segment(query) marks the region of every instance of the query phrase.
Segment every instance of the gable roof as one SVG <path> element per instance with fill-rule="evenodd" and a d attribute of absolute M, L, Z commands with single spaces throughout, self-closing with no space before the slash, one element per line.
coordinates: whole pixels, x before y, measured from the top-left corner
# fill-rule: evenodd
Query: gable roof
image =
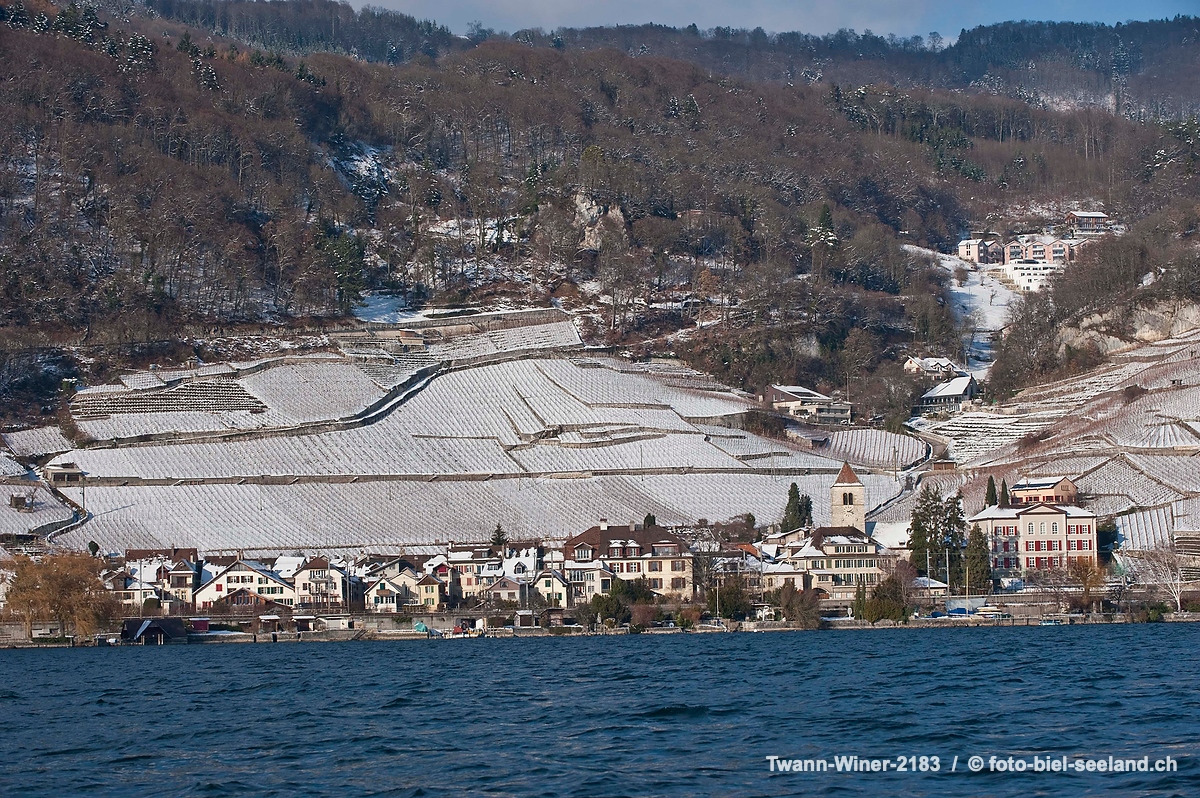
<path fill-rule="evenodd" d="M 275 572 L 270 570 L 260 562 L 249 560 L 235 559 L 232 563 L 218 571 L 206 582 L 202 584 L 199 590 L 203 590 L 240 565 L 247 569 L 271 580 L 280 585 L 294 589 L 292 585 Z"/>
<path fill-rule="evenodd" d="M 922 396 L 922 399 L 927 399 L 940 398 L 952 396 L 960 396 L 966 394 L 973 381 L 973 376 L 959 376 L 933 387 Z"/>
<path fill-rule="evenodd" d="M 674 545 L 679 547 L 679 554 L 688 552 L 688 544 L 680 537 L 660 526 L 654 526 L 630 529 L 628 525 L 608 526 L 606 530 L 597 525 L 567 540 L 563 546 L 564 553 L 568 553 L 573 560 L 576 547 L 586 544 L 603 556 L 612 544 L 625 545 L 630 541 L 636 543 L 645 555 L 650 553 L 655 545 Z"/>
<path fill-rule="evenodd" d="M 797 400 L 806 401 L 820 401 L 824 402 L 833 401 L 831 397 L 825 395 L 803 386 L 772 385 L 773 388 L 782 393 L 788 394 Z"/>
<path fill-rule="evenodd" d="M 1009 488 L 1010 492 L 1014 490 L 1038 490 L 1058 487 L 1064 482 L 1069 483 L 1074 488 L 1074 483 L 1066 476 L 1062 477 L 1045 479 L 1024 479 L 1017 482 Z"/>
<path fill-rule="evenodd" d="M 848 461 L 844 461 L 833 486 L 844 486 L 861 485 L 863 484 L 849 464 Z"/>

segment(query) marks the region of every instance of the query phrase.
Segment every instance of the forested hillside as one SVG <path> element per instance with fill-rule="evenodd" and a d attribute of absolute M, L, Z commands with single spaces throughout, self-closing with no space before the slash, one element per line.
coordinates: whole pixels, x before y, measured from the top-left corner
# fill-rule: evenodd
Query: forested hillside
<path fill-rule="evenodd" d="M 693 35 L 704 45 L 685 57 L 665 46 L 597 48 L 601 32 L 530 33 L 457 39 L 435 24 L 328 3 L 247 3 L 153 0 L 148 10 L 126 14 L 17 2 L 0 9 L 0 261 L 0 343 L 10 350 L 40 344 L 120 343 L 159 340 L 210 325 L 320 323 L 345 317 L 367 288 L 389 289 L 417 304 L 559 304 L 586 316 L 591 338 L 647 351 L 674 351 L 741 387 L 791 380 L 850 392 L 867 407 L 894 415 L 906 411 L 913 387 L 897 376 L 905 351 L 957 354 L 962 342 L 942 292 L 948 273 L 900 247 L 904 242 L 947 251 L 971 225 L 1049 219 L 1072 202 L 1098 206 L 1129 222 L 1154 216 L 1183 224 L 1198 195 L 1195 122 L 1131 120 L 1095 106 L 1059 110 L 1002 93 L 942 91 L 953 50 L 880 39 L 879 53 L 856 60 L 846 54 L 875 38 L 798 38 L 832 64 L 884 63 L 890 86 L 763 72 L 752 34 L 663 30 L 664 43 Z M 1139 34 L 1141 64 L 1195 45 L 1168 46 L 1190 22 L 1177 20 Z M 776 36 L 763 52 L 803 47 Z M 733 66 L 739 46 L 749 62 Z"/>

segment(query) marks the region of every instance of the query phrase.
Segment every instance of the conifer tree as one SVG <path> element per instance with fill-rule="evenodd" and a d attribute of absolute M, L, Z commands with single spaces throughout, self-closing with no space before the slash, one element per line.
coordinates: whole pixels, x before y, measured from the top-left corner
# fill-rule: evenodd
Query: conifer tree
<path fill-rule="evenodd" d="M 857 619 L 863 619 L 866 615 L 867 597 L 865 584 L 860 582 L 857 587 L 853 607 L 853 616 Z"/>
<path fill-rule="evenodd" d="M 799 499 L 799 516 L 800 526 L 813 526 L 813 505 L 811 497 L 806 494 L 802 494 Z"/>
<path fill-rule="evenodd" d="M 965 561 L 967 585 L 972 593 L 990 592 L 992 584 L 991 561 L 988 542 L 979 525 L 975 524 L 971 528 L 968 540 Z"/>
<path fill-rule="evenodd" d="M 988 479 L 986 496 L 985 501 L 985 506 L 990 507 L 995 506 L 998 502 L 998 495 L 995 481 L 993 476 L 989 475 Z"/>
<path fill-rule="evenodd" d="M 788 532 L 796 529 L 802 526 L 800 496 L 797 484 L 792 482 L 788 491 L 788 498 L 781 524 L 781 531 Z"/>
<path fill-rule="evenodd" d="M 940 520 L 943 513 L 943 505 L 939 495 L 931 486 L 926 485 L 918 496 L 912 515 L 909 544 L 911 564 L 922 574 L 928 576 L 933 569 L 932 557 L 940 535 Z"/>
<path fill-rule="evenodd" d="M 1010 505 L 1010 497 L 1008 487 L 1006 481 L 1002 479 L 999 500 L 999 506 L 1003 508 L 1008 508 Z"/>
<path fill-rule="evenodd" d="M 942 520 L 943 566 L 949 568 L 945 578 L 948 584 L 961 586 L 963 582 L 964 548 L 966 544 L 966 523 L 962 507 L 962 495 L 960 491 L 953 497 L 944 501 Z"/>

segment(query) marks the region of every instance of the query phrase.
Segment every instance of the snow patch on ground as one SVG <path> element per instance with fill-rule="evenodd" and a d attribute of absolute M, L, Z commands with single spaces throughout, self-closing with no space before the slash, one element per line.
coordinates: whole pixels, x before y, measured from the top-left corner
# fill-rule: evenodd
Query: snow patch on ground
<path fill-rule="evenodd" d="M 353 309 L 354 316 L 361 321 L 377 323 L 394 324 L 407 322 L 427 317 L 423 312 L 410 310 L 404 297 L 387 294 L 367 293 L 362 299 L 362 303 Z"/>
<path fill-rule="evenodd" d="M 906 244 L 905 249 L 915 254 L 931 256 L 937 260 L 938 265 L 951 274 L 948 292 L 955 317 L 960 320 L 972 318 L 976 325 L 976 334 L 969 352 L 967 368 L 978 380 L 986 379 L 994 358 L 992 337 L 1004 329 L 1007 323 L 1009 308 L 1018 294 L 987 273 L 987 267 L 965 261 L 957 257 Z M 953 275 L 958 268 L 966 269 L 967 279 L 961 286 Z"/>

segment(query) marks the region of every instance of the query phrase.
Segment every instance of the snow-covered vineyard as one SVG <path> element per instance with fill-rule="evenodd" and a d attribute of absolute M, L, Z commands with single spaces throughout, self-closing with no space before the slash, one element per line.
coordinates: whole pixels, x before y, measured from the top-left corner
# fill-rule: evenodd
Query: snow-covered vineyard
<path fill-rule="evenodd" d="M 1194 453 L 1200 450 L 1200 329 L 1185 335 L 1133 348 L 1111 358 L 1111 362 L 1084 375 L 1029 389 L 993 411 L 966 412 L 941 422 L 919 424 L 921 430 L 946 440 L 951 458 L 973 469 L 1017 460 L 1030 442 L 1054 441 L 1053 450 L 1063 456 L 1076 453 L 1129 451 Z"/>
<path fill-rule="evenodd" d="M 464 323 L 427 330 L 417 351 L 384 336 L 354 335 L 338 352 L 127 375 L 120 384 L 81 389 L 71 406 L 75 426 L 89 441 L 78 447 L 53 428 L 5 435 L 6 443 L 19 455 L 53 454 L 50 467 L 72 464 L 86 473 L 87 488 L 63 487 L 63 493 L 86 507 L 91 520 L 57 538 L 60 543 L 82 547 L 93 539 L 105 548 L 194 544 L 207 550 L 390 547 L 487 538 L 498 522 L 515 535 L 544 538 L 570 535 L 601 518 L 639 520 L 648 512 L 671 524 L 726 520 L 749 511 L 764 523 L 779 520 L 791 481 L 813 496 L 826 496 L 844 459 L 877 472 L 860 471 L 872 506 L 891 500 L 901 491 L 894 470 L 926 458 L 928 446 L 916 439 L 875 430 L 835 432 L 826 447 L 813 448 L 762 437 L 738 429 L 753 401 L 676 362 L 636 363 L 584 350 L 570 321 L 538 320 L 531 324 L 503 324 L 480 331 Z"/>
<path fill-rule="evenodd" d="M 1075 482 L 1089 509 L 1101 517 L 1114 515 L 1121 547 L 1134 548 L 1200 534 L 1200 330 L 1182 336 L 1136 347 L 1112 357 L 1110 363 L 1086 374 L 1023 392 L 993 413 L 965 413 L 923 429 L 945 438 L 961 469 L 955 474 L 935 474 L 922 481 L 947 496 L 961 490 L 968 507 L 982 506 L 988 475 L 1012 484 L 1024 478 L 1069 477 Z M 896 523 L 909 518 L 916 495 L 909 495 L 876 513 L 874 521 Z"/>
<path fill-rule="evenodd" d="M 187 544 L 209 552 L 338 549 L 350 551 L 397 549 L 449 541 L 486 541 L 499 520 L 510 536 L 520 539 L 561 539 L 573 535 L 602 518 L 621 523 L 640 521 L 646 513 L 654 513 L 659 524 L 691 524 L 700 518 L 721 520 L 749 511 L 764 523 L 779 520 L 791 481 L 802 491 L 818 497 L 827 495 L 835 475 L 800 476 L 728 473 L 501 479 L 485 481 L 405 481 L 280 485 L 234 484 L 87 488 L 87 504 L 95 519 L 57 539 L 59 543 L 80 549 L 93 539 L 106 550 Z M 872 503 L 898 494 L 900 486 L 889 476 L 861 475 Z M 816 522 L 829 523 L 827 502 L 815 501 Z M 66 489 L 77 501 L 83 497 L 78 489 Z"/>

